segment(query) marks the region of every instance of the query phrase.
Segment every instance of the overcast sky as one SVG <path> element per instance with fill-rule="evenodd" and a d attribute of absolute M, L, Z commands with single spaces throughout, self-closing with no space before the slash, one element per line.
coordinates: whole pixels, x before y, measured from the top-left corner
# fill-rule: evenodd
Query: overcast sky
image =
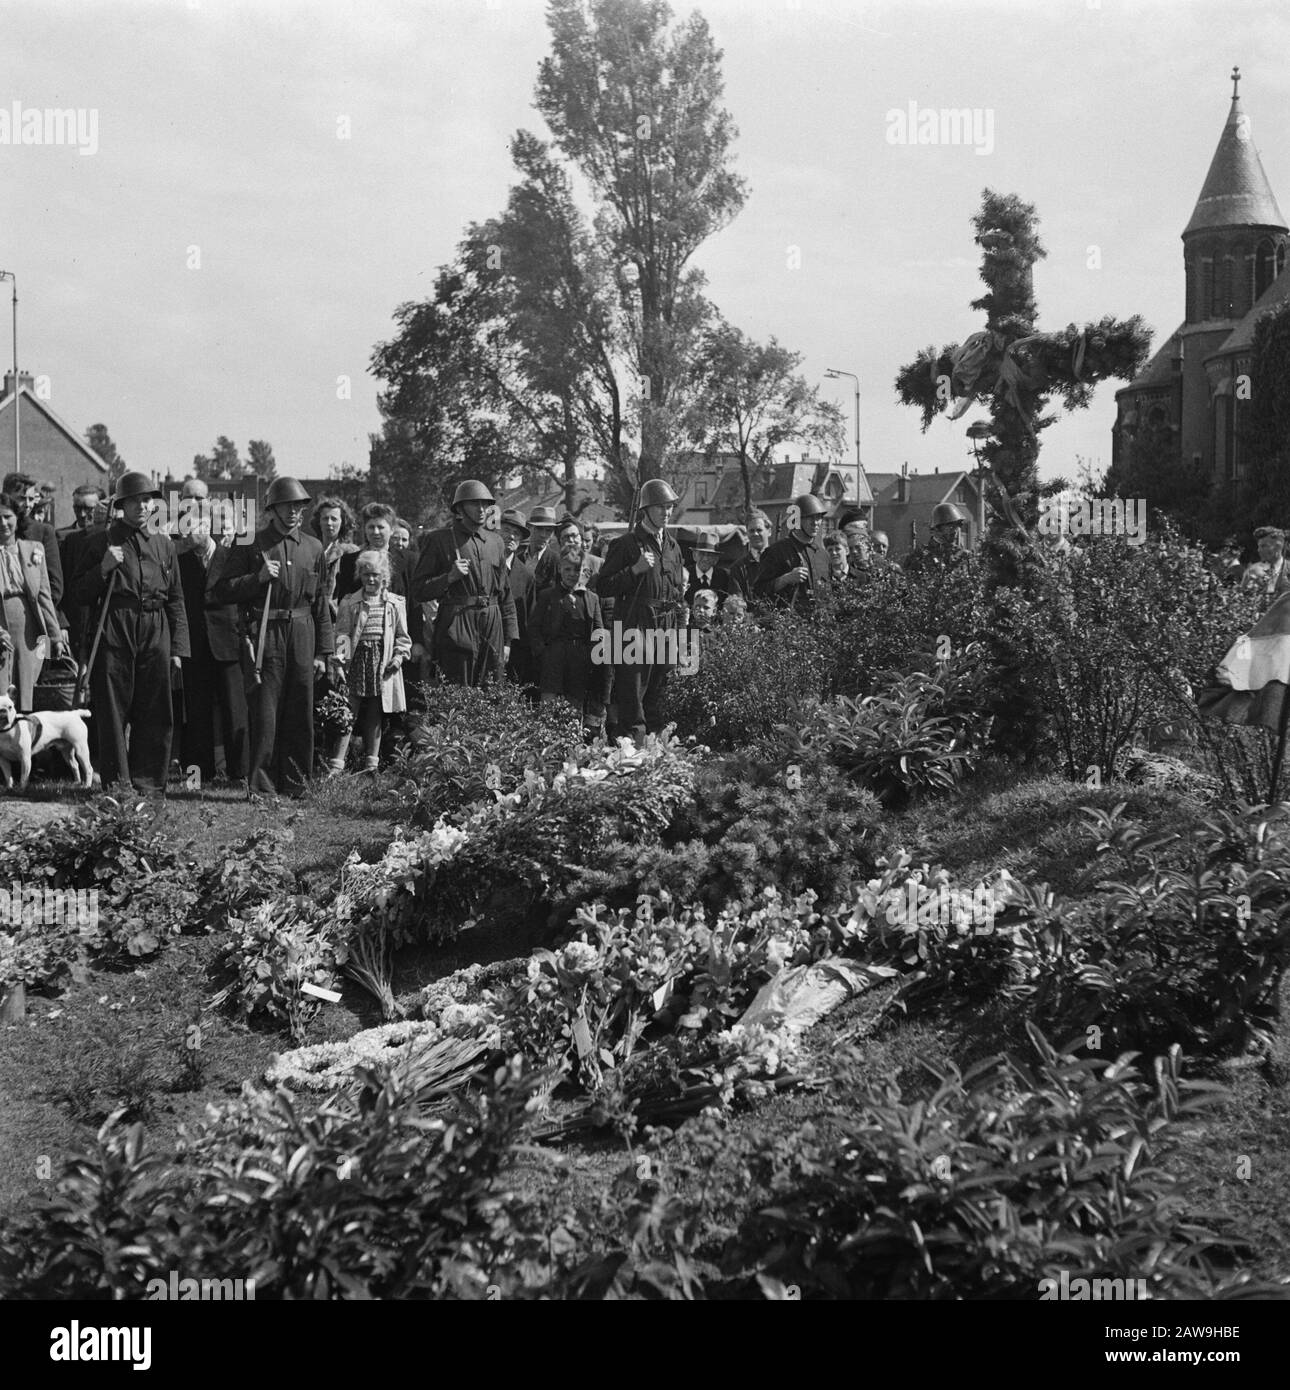
<path fill-rule="evenodd" d="M 538 64 L 548 48 L 543 5 L 535 0 L 314 0 L 0 3 L 0 108 L 78 108 L 97 123 L 97 150 L 0 143 L 0 266 L 18 271 L 21 366 L 50 378 L 53 408 L 79 431 L 102 420 L 131 466 L 181 475 L 218 434 L 271 441 L 281 471 L 315 476 L 344 461 L 366 465 L 368 433 L 380 427 L 369 357 L 400 301 L 425 297 L 467 222 L 500 212 L 512 179 L 507 141 L 518 126 L 547 134 L 530 103 Z M 1290 7 L 1276 0 L 1139 3 L 1103 0 L 866 4 L 826 0 L 712 0 L 700 6 L 723 53 L 727 106 L 740 130 L 735 157 L 752 190 L 741 216 L 698 253 L 713 300 L 734 324 L 802 351 L 812 381 L 831 366 L 860 374 L 862 459 L 869 470 L 953 468 L 966 460 L 965 419 L 919 432 L 917 412 L 898 406 L 891 383 L 899 366 L 927 344 L 957 340 L 982 324 L 967 305 L 981 290 L 969 220 L 986 185 L 1036 203 L 1049 255 L 1035 273 L 1041 327 L 1139 311 L 1160 339 L 1182 319 L 1182 233 L 1229 109 L 1231 66 L 1238 64 L 1253 137 L 1284 212 L 1290 206 Z M 1044 436 L 1041 473 L 1073 475 L 1076 454 L 1107 466 L 1115 382 Z M 893 145 L 888 116 L 922 108 L 974 108 L 993 147 Z M 0 286 L 0 361 L 8 362 L 7 286 Z M 823 383 L 852 417 L 851 383 Z M 352 379 L 352 399 L 337 399 L 339 377 Z"/>

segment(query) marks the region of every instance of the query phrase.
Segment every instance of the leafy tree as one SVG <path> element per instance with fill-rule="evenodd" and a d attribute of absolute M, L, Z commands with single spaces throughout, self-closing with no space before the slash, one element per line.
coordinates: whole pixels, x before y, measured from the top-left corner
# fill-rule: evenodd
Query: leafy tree
<path fill-rule="evenodd" d="M 276 476 L 276 463 L 271 445 L 267 441 L 251 440 L 248 445 L 248 461 L 250 471 L 259 478 L 267 482 L 272 481 Z"/>
<path fill-rule="evenodd" d="M 736 455 L 743 485 L 744 516 L 753 510 L 753 472 L 772 463 L 774 449 L 793 440 L 832 454 L 842 451 L 845 429 L 841 411 L 832 403 L 821 399 L 816 388 L 810 387 L 798 371 L 803 356 L 781 346 L 773 337 L 766 345 L 755 342 L 723 319 L 706 337 L 698 362 L 707 383 L 699 431 L 694 438 L 709 458 L 722 451 Z"/>
<path fill-rule="evenodd" d="M 1139 315 L 1122 322 L 1108 315 L 1081 328 L 1072 323 L 1059 332 L 1038 333 L 1032 266 L 1047 253 L 1040 242 L 1035 208 L 1013 195 L 984 190 L 982 208 L 973 217 L 977 243 L 982 247 L 981 277 L 988 290 L 970 306 L 987 314 L 985 329 L 939 351 L 929 346 L 899 372 L 895 385 L 901 402 L 920 408 L 924 432 L 942 410 L 957 420 L 978 396 L 991 410 L 991 437 L 981 451 L 997 479 L 1011 494 L 1030 493 L 1029 520 L 1034 520 L 1039 434 L 1058 418 L 1046 410 L 1055 395 L 1067 410 L 1088 407 L 1095 384 L 1109 377 L 1131 380 L 1146 359 L 1151 337 Z"/>
<path fill-rule="evenodd" d="M 701 274 L 688 264 L 702 243 L 736 216 L 746 197 L 745 183 L 729 169 L 729 151 L 736 129 L 721 105 L 720 55 L 700 14 L 675 27 L 666 0 L 551 0 L 548 13 L 553 52 L 541 65 L 535 103 L 553 133 L 556 146 L 585 176 L 598 203 L 596 229 L 618 271 L 617 292 L 626 318 L 632 365 L 641 383 L 639 479 L 659 476 L 675 444 L 683 437 L 683 423 L 700 385 L 690 363 L 706 316 Z"/>
<path fill-rule="evenodd" d="M 1247 422 L 1240 440 L 1247 462 L 1240 497 L 1240 515 L 1237 519 L 1242 532 L 1263 525 L 1285 526 L 1290 514 L 1290 303 L 1283 303 L 1257 320 L 1251 353 L 1250 398 Z"/>
<path fill-rule="evenodd" d="M 127 469 L 126 461 L 121 457 L 105 425 L 98 423 L 90 426 L 86 432 L 85 441 L 109 467 L 109 480 L 114 481 Z"/>

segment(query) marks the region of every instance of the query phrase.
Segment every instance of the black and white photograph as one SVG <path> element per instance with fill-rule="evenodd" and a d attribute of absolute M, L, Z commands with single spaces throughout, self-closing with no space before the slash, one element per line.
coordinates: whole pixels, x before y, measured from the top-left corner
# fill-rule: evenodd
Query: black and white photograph
<path fill-rule="evenodd" d="M 985 1325 L 1089 1372 L 1114 1365 L 1273 1364 L 1272 1305 L 1290 1292 L 1290 227 L 1290 9 L 1272 0 L 0 0 L 0 1318 L 9 1370 L 58 1379 L 61 1363 L 191 1376 L 196 1336 L 265 1372 L 294 1364 L 272 1304 L 644 1302 L 1081 1303 Z M 943 1372 L 961 1360 L 962 1309 L 893 1324 Z M 318 1345 L 375 1327 L 351 1312 L 302 1324 Z"/>

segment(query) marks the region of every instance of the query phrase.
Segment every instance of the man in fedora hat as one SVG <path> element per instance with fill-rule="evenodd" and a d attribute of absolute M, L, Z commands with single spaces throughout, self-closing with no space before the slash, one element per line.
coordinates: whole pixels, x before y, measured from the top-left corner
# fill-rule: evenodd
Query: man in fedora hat
<path fill-rule="evenodd" d="M 555 542 L 555 532 L 558 518 L 554 508 L 546 506 L 537 506 L 530 512 L 528 523 L 530 534 L 526 546 L 525 561 L 533 571 L 549 550 L 548 562 L 553 563 L 558 559 L 558 547 Z"/>
<path fill-rule="evenodd" d="M 300 530 L 309 495 L 297 479 L 282 476 L 271 483 L 265 499 L 269 517 L 248 545 L 233 545 L 224 568 L 206 590 L 209 604 L 240 604 L 250 641 L 263 646 L 258 685 L 253 670 L 248 680 L 248 702 L 251 731 L 249 781 L 252 792 L 302 794 L 313 769 L 314 751 L 313 697 L 315 678 L 323 674 L 335 647 L 325 575 L 326 562 L 321 540 Z M 262 618 L 266 621 L 262 639 L 259 631 Z"/>
<path fill-rule="evenodd" d="M 529 627 L 534 615 L 538 592 L 533 572 L 520 557 L 521 546 L 530 538 L 531 529 L 519 509 L 506 509 L 500 515 L 500 531 L 504 547 L 509 585 L 516 609 L 517 638 L 511 643 L 507 667 L 509 678 L 523 688 L 537 687 L 538 675 L 529 638 Z"/>
<path fill-rule="evenodd" d="M 101 641 L 89 678 L 102 784 L 129 783 L 141 791 L 164 792 L 170 762 L 173 731 L 171 672 L 190 656 L 189 632 L 176 551 L 171 538 L 149 522 L 160 491 L 144 473 L 128 471 L 119 478 L 111 506 L 116 515 L 105 529 L 94 533 L 86 540 L 70 591 L 70 602 L 87 607 L 96 623 L 106 602 Z"/>
<path fill-rule="evenodd" d="M 442 678 L 456 685 L 478 686 L 487 681 L 500 680 L 518 633 L 515 600 L 511 589 L 503 543 L 497 531 L 484 525 L 490 513 L 496 518 L 495 503 L 491 490 L 481 481 L 470 478 L 457 486 L 451 508 L 455 518 L 450 526 L 432 532 L 421 554 L 411 583 L 414 602 L 438 601 L 439 606 L 434 625 L 434 660 Z"/>
<path fill-rule="evenodd" d="M 708 590 L 716 594 L 719 604 L 731 588 L 729 571 L 718 564 L 719 540 L 717 532 L 709 528 L 701 528 L 697 531 L 693 554 L 693 569 L 689 572 L 685 598 L 688 607 L 693 608 L 695 596 L 701 591 Z"/>

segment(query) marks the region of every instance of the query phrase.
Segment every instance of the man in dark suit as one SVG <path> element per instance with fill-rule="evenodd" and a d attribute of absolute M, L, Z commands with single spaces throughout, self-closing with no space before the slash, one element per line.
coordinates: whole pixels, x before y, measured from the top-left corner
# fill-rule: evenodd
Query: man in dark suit
<path fill-rule="evenodd" d="M 195 525 L 178 559 L 188 621 L 191 653 L 182 666 L 186 716 L 181 731 L 181 764 L 185 771 L 196 764 L 205 782 L 222 775 L 237 783 L 247 778 L 248 714 L 242 668 L 238 610 L 236 604 L 207 604 L 207 590 L 217 582 L 227 563 L 234 538 L 232 530 L 224 532 L 218 545 L 211 534 L 208 516 Z M 216 711 L 221 726 L 222 766 L 216 756 Z"/>
<path fill-rule="evenodd" d="M 748 542 L 746 554 L 728 566 L 729 592 L 740 594 L 750 604 L 754 597 L 754 586 L 762 557 L 770 543 L 771 525 L 768 517 L 764 511 L 754 510 L 748 520 L 746 528 Z"/>
<path fill-rule="evenodd" d="M 700 529 L 697 534 L 693 566 L 688 572 L 688 581 L 685 596 L 687 607 L 693 608 L 695 594 L 708 589 L 717 595 L 718 603 L 723 601 L 725 595 L 731 591 L 730 572 L 717 564 L 718 550 L 718 533 L 709 529 Z"/>
<path fill-rule="evenodd" d="M 528 631 L 536 605 L 538 592 L 532 571 L 519 556 L 521 544 L 529 538 L 530 530 L 522 513 L 515 508 L 501 512 L 500 529 L 506 552 L 506 562 L 510 589 L 515 602 L 518 636 L 512 644 L 507 665 L 508 677 L 523 688 L 537 687 L 538 673 L 529 639 Z"/>
<path fill-rule="evenodd" d="M 106 510 L 100 489 L 91 483 L 76 488 L 72 497 L 73 522 L 55 532 L 59 546 L 61 569 L 66 581 L 77 572 L 81 556 L 89 536 L 106 526 Z M 87 630 L 95 615 L 93 610 L 72 603 L 64 597 L 63 612 L 66 618 L 72 654 L 79 660 L 87 656 L 92 633 Z"/>

